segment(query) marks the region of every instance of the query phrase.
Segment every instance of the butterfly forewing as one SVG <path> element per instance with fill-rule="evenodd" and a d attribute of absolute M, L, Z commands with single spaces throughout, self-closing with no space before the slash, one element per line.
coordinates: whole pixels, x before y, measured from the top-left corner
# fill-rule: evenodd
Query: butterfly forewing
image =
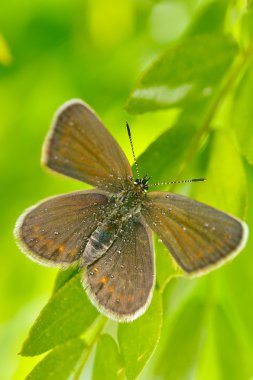
<path fill-rule="evenodd" d="M 181 268 L 188 273 L 196 274 L 200 274 L 232 257 L 243 248 L 247 237 L 247 225 L 225 213 L 191 199 L 176 194 L 161 192 L 153 192 L 148 194 L 142 213 L 148 224 L 163 242 Z"/>
<path fill-rule="evenodd" d="M 45 265 L 65 267 L 79 259 L 82 254 L 88 239 L 91 234 L 96 228 L 99 222 L 105 217 L 105 213 L 108 197 L 106 192 L 89 190 L 91 191 L 82 191 L 50 198 L 31 208 L 24 213 L 19 219 L 17 223 L 15 233 L 23 250 L 33 259 Z"/>
<path fill-rule="evenodd" d="M 56 114 L 52 127 L 43 149 L 43 163 L 51 169 L 62 174 L 66 175 L 85 182 L 104 190 L 117 191 L 121 190 L 132 175 L 131 167 L 125 155 L 118 144 L 105 128 L 94 112 L 86 105 L 82 101 L 74 100 L 63 105 Z"/>
<path fill-rule="evenodd" d="M 122 235 L 117 237 L 104 256 L 92 264 L 88 266 L 83 278 L 83 283 L 95 306 L 105 314 L 111 318 L 118 321 L 129 321 L 135 319 L 145 311 L 149 304 L 151 298 L 154 281 L 154 258 L 151 234 L 142 223 L 138 222 L 129 221 L 124 228 Z"/>

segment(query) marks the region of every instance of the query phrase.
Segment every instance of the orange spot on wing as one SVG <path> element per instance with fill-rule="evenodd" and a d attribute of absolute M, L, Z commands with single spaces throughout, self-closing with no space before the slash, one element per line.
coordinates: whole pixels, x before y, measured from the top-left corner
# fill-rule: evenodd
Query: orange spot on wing
<path fill-rule="evenodd" d="M 35 238 L 39 241 L 45 240 L 44 239 L 43 235 L 39 235 Z"/>
<path fill-rule="evenodd" d="M 123 297 L 123 296 L 120 292 L 117 296 L 117 301 L 121 301 Z"/>
<path fill-rule="evenodd" d="M 93 272 L 98 273 L 99 271 L 100 270 L 96 267 L 94 267 L 93 270 Z"/>
<path fill-rule="evenodd" d="M 48 248 L 52 247 L 54 243 L 53 240 L 48 240 L 47 245 Z"/>
<path fill-rule="evenodd" d="M 35 224 L 33 227 L 34 232 L 38 232 L 40 229 L 40 225 L 39 224 Z"/>
<path fill-rule="evenodd" d="M 59 253 L 63 253 L 64 251 L 64 246 L 62 243 L 58 248 Z"/>
<path fill-rule="evenodd" d="M 108 281 L 108 277 L 104 276 L 100 279 L 100 281 L 102 284 L 106 284 Z"/>
<path fill-rule="evenodd" d="M 127 298 L 127 302 L 132 302 L 134 300 L 134 296 L 133 295 L 129 295 Z"/>
<path fill-rule="evenodd" d="M 69 252 L 69 256 L 71 256 L 72 257 L 76 255 L 77 251 L 77 249 L 73 249 Z"/>
<path fill-rule="evenodd" d="M 108 290 L 110 293 L 114 293 L 115 289 L 114 287 L 110 286 L 108 289 Z"/>
<path fill-rule="evenodd" d="M 202 258 L 203 256 L 201 251 L 196 251 L 196 253 L 195 253 L 198 258 Z"/>

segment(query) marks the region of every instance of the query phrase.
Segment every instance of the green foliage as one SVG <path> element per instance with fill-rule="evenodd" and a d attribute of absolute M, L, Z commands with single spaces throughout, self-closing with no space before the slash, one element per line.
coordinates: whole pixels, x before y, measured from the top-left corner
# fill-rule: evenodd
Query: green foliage
<path fill-rule="evenodd" d="M 253 66 L 251 65 L 245 73 L 241 82 L 235 94 L 234 101 L 234 106 L 233 113 L 231 113 L 231 123 L 235 130 L 242 153 L 249 162 L 253 165 L 253 139 L 252 128 L 253 112 L 252 105 L 253 89 L 252 85 L 253 77 Z"/>
<path fill-rule="evenodd" d="M 217 130 L 212 133 L 212 137 L 209 144 L 210 150 L 209 155 L 208 166 L 206 172 L 206 176 L 208 179 L 208 185 L 201 189 L 199 187 L 197 198 L 207 204 L 210 199 L 212 199 L 212 205 L 218 209 L 222 209 L 228 213 L 236 215 L 241 218 L 245 218 L 247 208 L 248 192 L 245 172 L 241 157 L 239 153 L 233 133 L 229 130 Z M 235 179 L 234 173 L 236 173 L 236 177 Z"/>
<path fill-rule="evenodd" d="M 158 58 L 154 64 L 145 72 L 130 98 L 127 107 L 128 111 L 134 113 L 140 113 L 172 107 L 185 105 L 210 96 L 221 80 L 236 54 L 237 50 L 235 42 L 229 37 L 219 34 L 204 34 L 186 38 L 170 48 Z"/>
<path fill-rule="evenodd" d="M 136 378 L 139 374 L 155 349 L 160 337 L 160 334 L 162 322 L 162 306 L 160 292 L 155 291 L 153 297 L 151 304 L 147 312 L 142 316 L 130 324 L 120 324 L 118 330 L 118 337 L 120 349 L 125 365 L 127 378 L 131 380 Z"/>
<path fill-rule="evenodd" d="M 38 317 L 31 330 L 28 338 L 24 343 L 21 354 L 25 356 L 32 356 L 37 355 L 46 351 L 73 338 L 78 336 L 82 333 L 90 326 L 97 316 L 98 314 L 96 310 L 91 304 L 81 284 L 79 275 L 76 275 L 53 295 Z"/>
<path fill-rule="evenodd" d="M 188 149 L 194 141 L 196 132 L 196 126 L 191 121 L 184 120 L 166 131 L 153 142 L 138 159 L 139 164 L 144 173 L 150 173 L 152 176 L 152 181 L 157 182 L 176 177 L 183 162 L 186 160 Z M 178 152 L 183 152 L 179 156 Z M 156 163 L 154 168 L 154 159 Z"/>
<path fill-rule="evenodd" d="M 156 279 L 157 285 L 160 290 L 163 291 L 168 282 L 174 277 L 177 276 L 183 275 L 184 273 L 180 268 L 175 262 L 169 254 L 168 256 L 168 252 L 167 250 L 160 240 L 154 235 L 154 239 L 156 256 L 156 266 L 157 270 Z"/>
<path fill-rule="evenodd" d="M 208 33 L 220 33 L 223 31 L 225 18 L 228 4 L 227 1 L 221 0 L 213 1 L 208 3 L 201 7 L 195 16 L 190 26 L 186 32 L 187 36 L 192 35 Z"/>
<path fill-rule="evenodd" d="M 79 272 L 79 268 L 75 266 L 76 267 L 71 267 L 65 270 L 59 271 L 55 281 L 55 285 L 53 291 L 54 292 L 56 292 L 63 286 L 74 276 Z"/>
<path fill-rule="evenodd" d="M 59 379 L 63 380 L 67 380 L 75 368 L 82 355 L 85 348 L 85 344 L 82 340 L 77 338 L 77 339 L 70 340 L 54 349 L 44 358 L 34 368 L 31 373 L 27 376 L 26 380 L 42 380 L 46 379 L 51 380 Z"/>
<path fill-rule="evenodd" d="M 253 200 L 253 130 L 252 126 L 253 62 L 252 2 L 234 1 L 181 1 L 179 6 L 189 20 L 181 36 L 168 44 L 157 39 L 155 19 L 158 2 L 124 0 L 120 3 L 100 0 L 52 2 L 48 0 L 28 4 L 14 0 L 16 10 L 13 14 L 13 3 L 5 2 L 1 8 L 0 23 L 3 32 L 0 36 L 0 97 L 1 101 L 0 160 L 4 164 L 1 171 L 1 216 L 5 222 L 0 230 L 2 252 L 0 297 L 3 303 L 0 318 L 4 324 L 0 334 L 1 351 L 0 364 L 2 380 L 15 379 L 87 379 L 92 372 L 92 379 L 139 379 L 247 380 L 253 377 L 253 311 L 252 307 L 253 271 L 251 256 L 253 240 L 251 232 L 246 250 L 229 264 L 201 279 L 187 279 L 159 240 L 155 236 L 156 270 L 156 286 L 151 304 L 145 314 L 132 323 L 118 324 L 101 317 L 88 298 L 81 284 L 78 268 L 72 268 L 58 273 L 52 293 L 51 286 L 55 271 L 37 266 L 25 258 L 13 244 L 12 230 L 15 220 L 24 208 L 46 196 L 81 189 L 87 185 L 42 173 L 39 166 L 41 147 L 53 112 L 65 100 L 78 96 L 91 104 L 130 157 L 130 146 L 123 126 L 128 119 L 132 126 L 132 132 L 141 173 L 151 175 L 153 182 L 199 177 L 206 177 L 208 182 L 171 187 L 160 185 L 160 190 L 175 191 L 195 198 L 246 220 L 251 231 L 253 224 Z M 30 332 L 24 343 L 19 357 L 15 356 L 31 323 Z M 51 296 L 36 320 L 32 322 L 50 292 Z M 122 116 L 121 108 L 125 103 L 129 114 Z M 43 358 L 29 358 L 43 353 Z M 173 26 L 167 25 L 167 36 Z"/>
<path fill-rule="evenodd" d="M 228 315 L 221 307 L 217 307 L 215 311 L 214 321 L 213 328 L 216 333 L 215 336 L 216 341 L 215 342 L 217 349 L 217 355 L 221 374 L 221 378 L 228 379 L 226 378 L 235 379 L 240 378 L 245 379 L 250 378 L 252 372 L 248 369 L 247 360 L 245 360 L 242 350 L 241 340 L 239 334 L 236 333 Z M 231 360 L 235 352 L 237 353 L 236 361 Z"/>
<path fill-rule="evenodd" d="M 97 346 L 92 378 L 94 380 L 105 380 L 124 379 L 123 363 L 119 354 L 118 348 L 116 343 L 110 335 L 105 334 L 101 336 Z"/>
<path fill-rule="evenodd" d="M 191 299 L 192 300 L 182 308 L 174 324 L 171 324 L 169 337 L 163 353 L 161 356 L 157 366 L 157 372 L 165 378 L 169 380 L 178 380 L 196 378 L 196 372 L 198 368 L 199 358 L 202 349 L 203 339 L 203 334 L 205 326 L 205 320 L 204 322 L 205 312 L 204 305 L 197 300 Z M 187 323 L 184 321 L 187 315 Z"/>
<path fill-rule="evenodd" d="M 12 59 L 10 51 L 8 46 L 3 36 L 0 31 L 0 64 L 7 65 L 9 65 L 10 64 Z"/>

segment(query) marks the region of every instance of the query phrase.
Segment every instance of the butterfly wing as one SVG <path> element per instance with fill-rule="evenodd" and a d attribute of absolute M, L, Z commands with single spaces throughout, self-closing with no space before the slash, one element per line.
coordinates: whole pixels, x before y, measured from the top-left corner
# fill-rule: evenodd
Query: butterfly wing
<path fill-rule="evenodd" d="M 183 196 L 175 194 L 163 192 L 153 192 L 148 194 L 142 213 L 146 221 L 153 230 L 163 242 L 173 256 L 180 267 L 185 271 L 192 274 L 201 274 L 220 264 L 236 255 L 245 245 L 247 238 L 247 225 L 235 218 L 225 213 L 203 204 Z"/>
<path fill-rule="evenodd" d="M 150 302 L 154 283 L 154 257 L 151 233 L 141 222 L 137 222 L 129 221 L 124 228 L 124 232 L 114 242 L 108 250 L 105 255 L 92 264 L 88 266 L 83 275 L 83 284 L 95 306 L 102 312 L 109 317 L 117 321 L 130 321 L 135 319 L 139 316 L 144 313 Z"/>
<path fill-rule="evenodd" d="M 98 223 L 104 217 L 106 205 L 108 201 L 108 197 L 106 192 L 90 191 L 82 191 L 49 198 L 34 206 L 29 209 L 18 219 L 15 230 L 15 235 L 21 248 L 28 256 L 42 264 L 50 266 L 66 267 L 78 260 L 82 253 L 90 235 L 96 228 Z"/>
<path fill-rule="evenodd" d="M 106 129 L 93 111 L 86 104 L 79 100 L 73 100 L 66 103 L 58 110 L 53 121 L 52 126 L 43 148 L 42 162 L 51 169 L 62 174 L 85 182 L 104 190 L 116 192 L 121 190 L 132 175 L 131 167 L 125 155 L 118 144 Z"/>

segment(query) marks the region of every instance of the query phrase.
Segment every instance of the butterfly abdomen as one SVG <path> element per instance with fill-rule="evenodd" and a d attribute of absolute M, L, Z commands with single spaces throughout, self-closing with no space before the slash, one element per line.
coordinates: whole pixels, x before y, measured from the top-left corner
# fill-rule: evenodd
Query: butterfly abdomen
<path fill-rule="evenodd" d="M 107 225 L 103 225 L 98 227 L 97 228 L 92 234 L 89 239 L 84 251 L 82 259 L 82 266 L 86 266 L 92 263 L 102 256 L 109 249 L 116 237 L 115 230 L 114 228 L 109 228 L 111 227 Z"/>
<path fill-rule="evenodd" d="M 107 252 L 113 243 L 117 238 L 125 224 L 128 224 L 130 219 L 134 223 L 138 221 L 138 217 L 140 209 L 139 202 L 136 198 L 136 196 L 131 193 L 127 196 L 123 200 L 121 195 L 115 198 L 111 198 L 111 204 L 113 207 L 113 211 L 109 213 L 102 224 L 96 228 L 96 229 L 91 235 L 86 246 L 82 256 L 82 261 L 81 266 L 88 266 L 101 257 Z"/>

